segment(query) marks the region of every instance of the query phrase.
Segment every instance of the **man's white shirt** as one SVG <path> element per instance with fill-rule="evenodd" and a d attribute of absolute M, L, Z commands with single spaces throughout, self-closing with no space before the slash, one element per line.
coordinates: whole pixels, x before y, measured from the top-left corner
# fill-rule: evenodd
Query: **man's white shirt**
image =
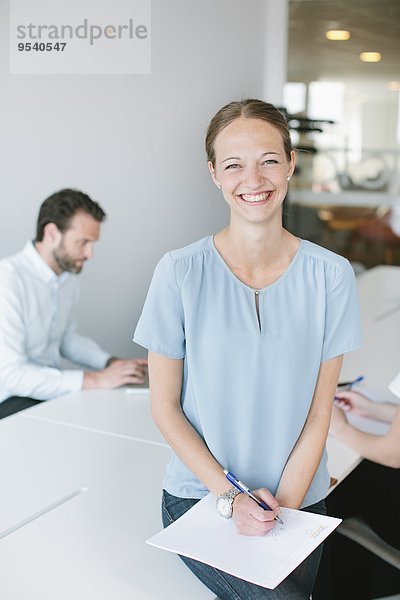
<path fill-rule="evenodd" d="M 78 364 L 94 370 L 103 369 L 110 355 L 91 339 L 80 335 L 76 331 L 76 309 L 79 292 L 79 284 L 77 275 L 65 273 L 58 275 L 50 268 L 37 251 L 33 243 L 29 240 L 22 252 L 0 261 L 0 402 L 11 396 L 29 397 L 44 400 L 81 389 L 84 375 L 84 370 L 61 369 L 61 356 Z"/>

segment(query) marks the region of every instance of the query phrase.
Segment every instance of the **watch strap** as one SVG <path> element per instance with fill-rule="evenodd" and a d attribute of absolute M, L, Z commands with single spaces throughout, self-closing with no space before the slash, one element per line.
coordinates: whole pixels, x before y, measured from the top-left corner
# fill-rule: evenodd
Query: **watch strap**
<path fill-rule="evenodd" d="M 222 496 L 227 497 L 225 498 L 230 499 L 233 501 L 233 500 L 237 495 L 241 493 L 241 491 L 235 487 L 233 485 L 228 491 L 221 495 Z"/>
<path fill-rule="evenodd" d="M 233 509 L 233 502 L 236 496 L 242 492 L 233 486 L 226 492 L 218 496 L 217 501 L 217 510 L 221 516 L 225 517 L 223 518 L 228 518 L 232 517 Z M 230 514 L 225 514 L 218 509 L 218 502 L 222 499 L 228 502 L 230 507 Z"/>

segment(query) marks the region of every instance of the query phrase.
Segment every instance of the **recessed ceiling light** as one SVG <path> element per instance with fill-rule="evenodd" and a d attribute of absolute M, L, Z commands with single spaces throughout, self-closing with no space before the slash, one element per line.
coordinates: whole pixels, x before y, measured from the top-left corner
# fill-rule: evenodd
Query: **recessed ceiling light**
<path fill-rule="evenodd" d="M 378 62 L 380 61 L 382 57 L 381 53 L 377 52 L 361 52 L 360 57 L 361 61 L 366 62 Z"/>
<path fill-rule="evenodd" d="M 325 33 L 325 37 L 329 40 L 336 41 L 345 41 L 349 39 L 350 39 L 350 32 L 346 30 L 330 30 Z"/>

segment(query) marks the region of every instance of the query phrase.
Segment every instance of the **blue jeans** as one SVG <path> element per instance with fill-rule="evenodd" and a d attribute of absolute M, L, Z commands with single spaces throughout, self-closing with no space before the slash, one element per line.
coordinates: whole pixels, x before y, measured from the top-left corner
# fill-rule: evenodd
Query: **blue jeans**
<path fill-rule="evenodd" d="M 240 579 L 203 563 L 181 556 L 182 560 L 195 575 L 213 592 L 217 595 L 220 600 L 262 600 L 266 599 L 283 600 L 309 600 L 313 587 L 322 551 L 322 544 L 305 560 L 278 586 L 273 590 L 268 589 Z M 198 502 L 198 499 L 189 499 L 176 497 L 163 490 L 162 505 L 162 516 L 164 528 L 172 523 Z M 306 508 L 307 511 L 319 514 L 326 514 L 325 503 L 324 500 Z"/>

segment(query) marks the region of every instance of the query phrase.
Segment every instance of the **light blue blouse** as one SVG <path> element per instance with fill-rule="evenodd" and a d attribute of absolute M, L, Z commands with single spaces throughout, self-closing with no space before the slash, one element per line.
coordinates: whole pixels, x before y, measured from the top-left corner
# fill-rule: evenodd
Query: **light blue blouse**
<path fill-rule="evenodd" d="M 298 250 L 287 269 L 277 281 L 263 289 L 257 291 L 244 284 L 232 273 L 215 247 L 213 237 L 209 236 L 184 248 L 165 254 L 156 267 L 144 307 L 135 332 L 134 341 L 154 352 L 175 359 L 184 359 L 184 373 L 181 400 L 183 411 L 222 467 L 231 471 L 253 489 L 265 487 L 275 494 L 287 460 L 304 426 L 312 399 L 321 362 L 355 349 L 360 345 L 359 312 L 354 272 L 346 259 L 310 242 L 302 240 Z M 178 497 L 201 498 L 209 492 L 177 456 L 173 454 L 163 484 L 168 492 Z M 329 484 L 325 453 L 302 505 L 307 507 L 325 497 Z M 259 311 L 255 310 L 257 293 Z"/>

